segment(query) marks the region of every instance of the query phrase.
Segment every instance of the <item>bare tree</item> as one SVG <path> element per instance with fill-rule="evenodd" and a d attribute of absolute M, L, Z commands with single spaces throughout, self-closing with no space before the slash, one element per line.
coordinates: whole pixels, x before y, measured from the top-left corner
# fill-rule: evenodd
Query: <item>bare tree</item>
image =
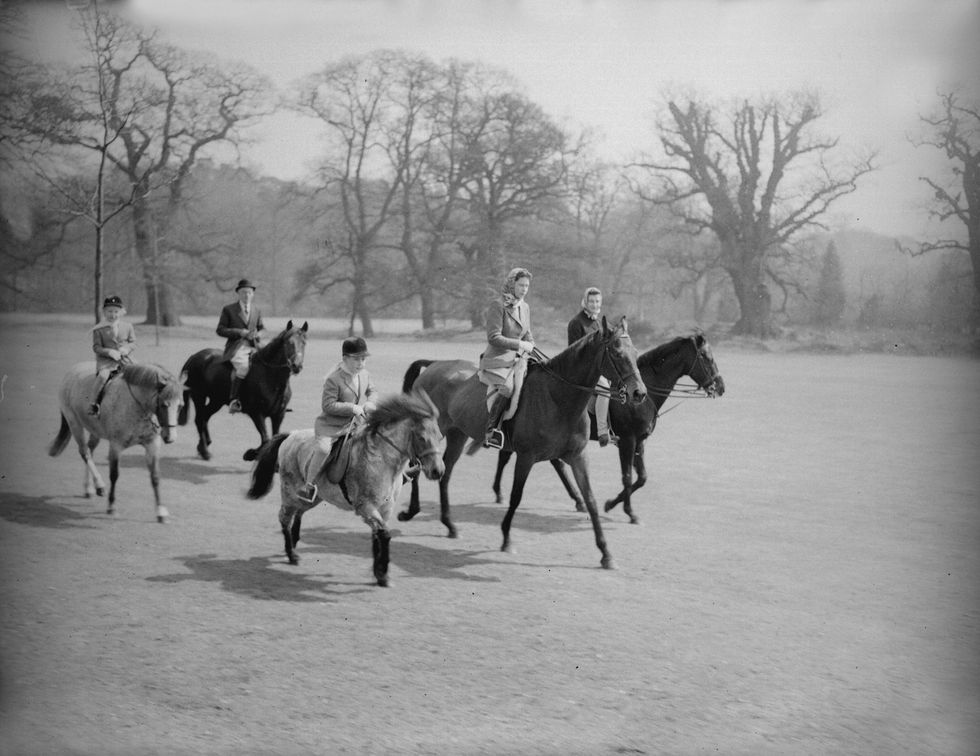
<path fill-rule="evenodd" d="M 96 3 L 78 12 L 87 61 L 66 71 L 48 72 L 32 99 L 33 122 L 27 126 L 40 145 L 53 144 L 63 148 L 61 166 L 54 160 L 39 161 L 52 186 L 68 186 L 63 179 L 72 154 L 80 152 L 96 156 L 87 195 L 64 192 L 67 211 L 86 218 L 96 228 L 96 281 L 101 281 L 101 235 L 109 219 L 127 209 L 133 225 L 134 245 L 141 266 L 147 302 L 147 322 L 169 324 L 179 323 L 164 263 L 168 255 L 166 241 L 169 222 L 180 205 L 184 183 L 193 164 L 211 148 L 236 145 L 241 140 L 237 130 L 261 112 L 267 81 L 243 66 L 223 66 L 208 55 L 187 53 L 164 43 Z M 126 191 L 107 202 L 106 187 L 110 169 L 124 180 Z"/>
<path fill-rule="evenodd" d="M 899 245 L 901 249 L 915 256 L 937 251 L 960 251 L 968 253 L 972 266 L 974 292 L 970 318 L 973 329 L 980 328 L 980 108 L 975 104 L 966 104 L 956 92 L 948 92 L 940 95 L 941 106 L 939 114 L 921 117 L 931 134 L 917 142 L 918 146 L 928 146 L 942 151 L 951 163 L 951 179 L 945 181 L 937 177 L 920 177 L 935 193 L 929 215 L 940 221 L 959 220 L 966 228 L 966 241 L 962 237 L 944 238 L 922 242 L 915 249 Z"/>
<path fill-rule="evenodd" d="M 779 272 L 771 267 L 774 256 L 798 233 L 811 227 L 823 228 L 822 219 L 835 201 L 855 190 L 859 178 L 874 169 L 874 153 L 843 164 L 831 159 L 839 140 L 810 136 L 811 129 L 823 114 L 817 97 L 804 92 L 781 99 L 736 102 L 725 118 L 719 106 L 697 99 L 667 102 L 667 113 L 658 125 L 665 158 L 636 164 L 660 191 L 638 190 L 647 201 L 668 206 L 692 230 L 713 232 L 720 244 L 720 261 L 731 280 L 741 310 L 733 332 L 766 336 L 770 330 L 767 278 Z"/>

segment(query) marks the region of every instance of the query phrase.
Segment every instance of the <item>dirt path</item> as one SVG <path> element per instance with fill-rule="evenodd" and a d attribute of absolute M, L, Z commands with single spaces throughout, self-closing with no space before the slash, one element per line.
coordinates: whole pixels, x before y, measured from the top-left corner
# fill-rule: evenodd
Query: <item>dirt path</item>
<path fill-rule="evenodd" d="M 0 601 L 0 754 L 597 754 L 978 753 L 980 697 L 980 516 L 975 462 L 980 456 L 980 362 L 926 358 L 777 356 L 714 350 L 729 389 L 724 400 L 690 403 L 665 417 L 647 456 L 656 480 L 634 499 L 644 525 L 631 527 L 619 511 L 603 519 L 618 571 L 602 571 L 587 519 L 573 512 L 549 466 L 534 468 L 514 525 L 517 555 L 499 553 L 501 507 L 492 502 L 489 487 L 494 459 L 486 452 L 460 463 L 452 487 L 461 538 L 449 541 L 437 517 L 435 485 L 424 486 L 424 515 L 395 527 L 391 590 L 371 585 L 369 531 L 348 513 L 320 506 L 307 517 L 299 567 L 286 565 L 276 519 L 277 491 L 258 503 L 243 498 L 249 468 L 239 455 L 253 441 L 247 421 L 222 413 L 213 420 L 214 460 L 196 460 L 192 427 L 165 451 L 163 492 L 173 520 L 157 525 L 139 450 L 124 456 L 117 518 L 103 515 L 105 501 L 81 498 L 81 465 L 73 448 L 52 460 L 44 452 L 57 427 L 55 388 L 68 363 L 87 357 L 57 326 L 22 326 L 4 331 L 0 423 Z M 404 368 L 418 356 L 468 356 L 467 345 L 374 340 L 372 370 L 383 391 L 396 391 Z M 336 343 L 314 341 L 296 392 L 289 428 L 309 426 Z M 201 343 L 185 337 L 142 349 L 142 356 L 175 369 Z M 605 497 L 616 491 L 619 475 L 613 452 L 591 449 L 594 486 Z"/>

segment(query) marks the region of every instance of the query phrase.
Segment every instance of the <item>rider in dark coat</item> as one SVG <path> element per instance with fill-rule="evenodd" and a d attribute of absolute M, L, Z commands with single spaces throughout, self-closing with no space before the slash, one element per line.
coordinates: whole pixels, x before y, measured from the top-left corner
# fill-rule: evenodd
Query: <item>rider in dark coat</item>
<path fill-rule="evenodd" d="M 241 279 L 235 287 L 239 301 L 223 306 L 216 331 L 218 335 L 227 338 L 222 359 L 231 363 L 233 371 L 231 379 L 229 412 L 233 413 L 241 411 L 238 392 L 241 381 L 247 373 L 251 354 L 260 346 L 261 338 L 260 332 L 265 329 L 261 313 L 252 301 L 256 287 L 247 279 Z"/>

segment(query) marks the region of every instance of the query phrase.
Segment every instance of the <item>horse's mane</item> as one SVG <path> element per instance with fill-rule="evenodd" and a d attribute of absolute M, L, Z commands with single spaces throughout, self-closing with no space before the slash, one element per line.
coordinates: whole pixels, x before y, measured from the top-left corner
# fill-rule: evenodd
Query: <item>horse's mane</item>
<path fill-rule="evenodd" d="M 642 367 L 649 366 L 654 367 L 675 355 L 680 348 L 688 344 L 698 347 L 698 338 L 700 331 L 687 336 L 678 336 L 667 342 L 651 349 L 645 352 L 638 357 L 637 362 L 638 367 Z"/>
<path fill-rule="evenodd" d="M 292 321 L 290 321 L 290 327 L 285 328 L 256 351 L 263 352 L 272 351 L 280 347 L 293 332 L 303 334 L 303 330 L 301 327 L 292 325 Z"/>
<path fill-rule="evenodd" d="M 159 389 L 161 397 L 165 400 L 177 399 L 182 394 L 182 387 L 171 373 L 161 366 L 151 363 L 127 364 L 123 369 L 123 379 L 131 385 L 155 390 Z"/>
<path fill-rule="evenodd" d="M 590 332 L 574 342 L 557 354 L 546 361 L 546 364 L 555 365 L 560 365 L 566 361 L 575 364 L 579 362 L 581 353 L 590 346 L 592 341 L 602 339 L 602 329 L 597 329 Z M 530 367 L 536 367 L 536 362 L 531 362 Z"/>
<path fill-rule="evenodd" d="M 433 416 L 432 408 L 421 398 L 412 394 L 394 394 L 379 401 L 364 426 L 366 432 L 374 433 L 386 425 L 408 418 L 415 420 L 428 418 Z"/>

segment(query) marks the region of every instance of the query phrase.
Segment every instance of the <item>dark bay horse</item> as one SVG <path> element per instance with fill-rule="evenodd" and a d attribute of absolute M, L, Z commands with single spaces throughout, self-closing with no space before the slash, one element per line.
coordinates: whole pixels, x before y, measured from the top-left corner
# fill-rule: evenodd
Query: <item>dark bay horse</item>
<path fill-rule="evenodd" d="M 302 371 L 309 324 L 305 321 L 301 327 L 294 327 L 291 319 L 286 328 L 253 354 L 248 372 L 239 389 L 239 397 L 243 412 L 251 419 L 260 436 L 260 445 L 269 440 L 266 420 L 271 421 L 271 435 L 278 434 L 291 397 L 289 377 Z M 201 458 L 207 460 L 211 458 L 209 448 L 212 442 L 208 426 L 209 419 L 229 403 L 231 365 L 222 359 L 222 349 L 208 348 L 199 351 L 188 358 L 181 370 L 181 382 L 185 385 L 184 403 L 179 416 L 179 425 L 187 424 L 189 403 L 193 402 L 195 413 L 194 421 L 199 435 L 197 450 Z M 253 460 L 258 448 L 247 450 L 243 456 L 247 460 Z"/>
<path fill-rule="evenodd" d="M 56 456 L 62 452 L 70 439 L 74 438 L 85 466 L 84 492 L 87 499 L 94 493 L 101 497 L 105 492 L 105 485 L 93 461 L 92 453 L 102 438 L 109 440 L 109 462 L 110 484 L 107 514 L 114 514 L 120 454 L 125 449 L 138 444 L 143 446 L 153 491 L 158 522 L 165 522 L 168 512 L 161 502 L 159 489 L 161 441 L 168 444 L 176 439 L 176 421 L 181 400 L 181 387 L 176 378 L 164 368 L 151 364 L 129 364 L 107 383 L 98 417 L 88 412 L 96 394 L 95 362 L 84 362 L 73 366 L 62 381 L 59 393 L 61 422 L 58 434 L 49 447 L 49 455 Z"/>
<path fill-rule="evenodd" d="M 503 536 L 502 551 L 511 552 L 510 526 L 521 500 L 524 486 L 532 466 L 542 460 L 562 460 L 570 466 L 590 517 L 603 568 L 613 568 L 613 561 L 606 544 L 589 480 L 587 462 L 584 452 L 588 439 L 589 427 L 586 409 L 600 375 L 605 376 L 619 393 L 638 403 L 647 396 L 635 362 L 635 350 L 629 337 L 625 317 L 611 329 L 604 317 L 599 329 L 577 341 L 555 357 L 529 366 L 515 416 L 504 423 L 505 449 L 517 453 L 517 462 L 508 510 L 501 524 Z M 449 514 L 448 482 L 468 437 L 482 442 L 487 421 L 486 388 L 478 379 L 475 365 L 459 360 L 430 362 L 422 360 L 412 364 L 406 373 L 403 388 L 419 387 L 427 392 L 440 410 L 440 425 L 446 436 L 445 473 L 439 482 L 441 520 L 453 538 L 458 534 Z M 417 482 L 413 481 L 410 509 L 399 514 L 399 520 L 410 520 L 419 510 Z"/>
<path fill-rule="evenodd" d="M 645 352 L 636 359 L 647 393 L 647 399 L 639 404 L 629 405 L 610 403 L 610 422 L 614 433 L 619 436 L 618 450 L 623 488 L 618 495 L 604 504 L 604 511 L 609 512 L 620 502 L 631 522 L 635 524 L 640 521 L 631 507 L 631 495 L 646 483 L 647 477 L 644 455 L 646 439 L 653 433 L 662 407 L 668 397 L 682 398 L 723 396 L 726 387 L 714 359 L 710 345 L 701 331 L 691 336 L 679 337 Z M 554 465 L 568 493 L 575 501 L 577 511 L 585 511 L 582 499 L 569 480 L 567 472 L 559 461 Z M 499 455 L 493 489 L 499 503 L 502 473 L 511 455 L 508 451 L 502 450 Z M 686 374 L 696 383 L 697 389 L 675 389 L 676 382 Z M 596 440 L 595 417 L 591 416 L 591 439 Z"/>
<path fill-rule="evenodd" d="M 334 485 L 322 473 L 318 480 L 318 498 L 312 503 L 297 496 L 305 486 L 307 468 L 316 446 L 314 431 L 309 429 L 276 435 L 259 449 L 247 496 L 253 499 L 261 498 L 270 491 L 275 471 L 280 473 L 281 499 L 279 518 L 289 562 L 295 565 L 300 560 L 295 548 L 299 541 L 303 514 L 322 500 L 349 511 L 353 509 L 372 529 L 373 569 L 378 585 L 384 587 L 389 584 L 388 575 L 390 534 L 388 521 L 403 483 L 403 476 L 410 461 L 417 459 L 427 477 L 437 480 L 444 471 L 438 445 L 442 437 L 438 424 L 438 410 L 424 392 L 396 395 L 381 400 L 365 422 L 352 432 L 346 443 L 350 445 L 350 463 L 340 483 Z"/>

